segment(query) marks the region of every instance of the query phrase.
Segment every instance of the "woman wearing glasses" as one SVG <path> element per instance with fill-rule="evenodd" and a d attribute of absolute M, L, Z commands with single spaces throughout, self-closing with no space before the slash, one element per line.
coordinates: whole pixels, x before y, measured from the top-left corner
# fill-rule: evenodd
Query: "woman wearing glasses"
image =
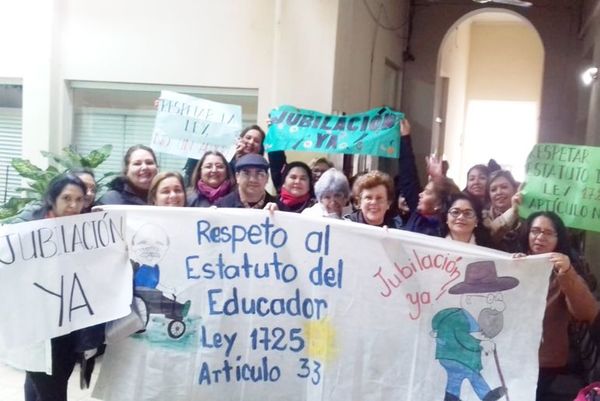
<path fill-rule="evenodd" d="M 215 202 L 229 194 L 233 190 L 234 186 L 232 175 L 224 155 L 217 151 L 207 151 L 202 157 L 197 164 L 192 175 L 190 188 L 188 189 L 187 200 L 188 206 L 195 207 L 207 207 L 212 206 Z"/>
<path fill-rule="evenodd" d="M 444 215 L 444 222 L 442 234 L 448 239 L 473 244 L 484 246 L 489 246 L 489 236 L 487 232 L 481 225 L 481 212 L 476 201 L 469 195 L 465 193 L 458 193 L 450 196 L 447 205 L 447 211 Z"/>
<path fill-rule="evenodd" d="M 521 243 L 523 249 L 527 249 L 527 254 L 532 255 L 546 254 L 549 262 L 553 264 L 554 268 L 550 278 L 545 314 L 543 324 L 542 340 L 539 351 L 539 364 L 540 368 L 537 392 L 537 401 L 552 399 L 553 394 L 552 383 L 558 375 L 568 373 L 567 364 L 569 349 L 568 327 L 571 320 L 581 321 L 591 323 L 598 314 L 598 306 L 596 301 L 582 277 L 582 271 L 578 265 L 577 260 L 570 246 L 567 230 L 559 216 L 552 212 L 537 212 L 530 215 L 525 222 Z"/>

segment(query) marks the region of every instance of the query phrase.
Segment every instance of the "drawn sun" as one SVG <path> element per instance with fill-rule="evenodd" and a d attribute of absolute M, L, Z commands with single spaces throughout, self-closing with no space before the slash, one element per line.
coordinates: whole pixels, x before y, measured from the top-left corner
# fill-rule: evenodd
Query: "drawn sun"
<path fill-rule="evenodd" d="M 333 325 L 329 321 L 329 319 L 323 319 L 325 320 L 306 323 L 304 329 L 307 345 L 306 349 L 309 357 L 323 361 L 331 361 L 337 354 L 335 330 Z"/>

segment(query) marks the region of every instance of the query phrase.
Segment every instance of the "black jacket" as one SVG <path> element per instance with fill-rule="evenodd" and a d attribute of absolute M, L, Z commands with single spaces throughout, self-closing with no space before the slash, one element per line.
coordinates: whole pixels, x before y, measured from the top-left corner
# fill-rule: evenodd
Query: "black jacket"
<path fill-rule="evenodd" d="M 233 208 L 245 208 L 245 207 L 240 198 L 238 190 L 236 190 L 217 201 L 214 205 L 218 207 Z M 265 204 L 271 202 L 275 202 L 275 200 L 270 194 L 265 192 Z"/>
<path fill-rule="evenodd" d="M 386 213 L 383 223 L 379 227 L 387 226 L 389 228 L 393 228 L 398 229 L 402 227 L 402 221 L 400 217 L 396 215 L 396 216 Z M 345 216 L 344 215 L 344 219 L 350 221 L 363 224 L 369 224 L 365 220 L 361 210 L 357 210 Z"/>
<path fill-rule="evenodd" d="M 147 205 L 147 199 L 143 199 L 137 194 L 133 190 L 125 177 L 118 177 L 110 183 L 110 187 L 111 189 L 104 194 L 96 203 L 98 205 Z"/>

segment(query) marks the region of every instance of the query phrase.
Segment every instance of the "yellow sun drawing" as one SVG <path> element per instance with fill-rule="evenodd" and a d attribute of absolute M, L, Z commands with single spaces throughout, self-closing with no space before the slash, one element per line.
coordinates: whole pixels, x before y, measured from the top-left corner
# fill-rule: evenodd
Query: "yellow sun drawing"
<path fill-rule="evenodd" d="M 328 319 L 324 319 L 324 320 L 306 323 L 304 328 L 305 338 L 307 344 L 306 348 L 309 357 L 325 362 L 330 361 L 335 357 L 337 353 L 335 329 Z"/>

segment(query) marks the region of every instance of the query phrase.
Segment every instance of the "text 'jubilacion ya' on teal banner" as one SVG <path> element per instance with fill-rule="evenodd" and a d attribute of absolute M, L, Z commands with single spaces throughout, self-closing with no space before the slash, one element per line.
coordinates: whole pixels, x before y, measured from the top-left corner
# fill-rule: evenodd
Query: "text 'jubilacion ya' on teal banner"
<path fill-rule="evenodd" d="M 596 147 L 568 145 L 562 144 L 536 144 L 528 157 L 526 185 L 522 192 L 524 197 L 523 202 L 519 209 L 519 213 L 523 218 L 536 211 L 552 211 L 558 214 L 568 227 L 593 231 L 600 231 L 600 148 Z"/>
<path fill-rule="evenodd" d="M 398 158 L 400 142 L 400 122 L 404 118 L 404 114 L 393 110 L 387 107 L 373 109 L 366 112 L 350 115 L 327 115 L 311 110 L 303 110 L 292 106 L 284 105 L 272 110 L 270 114 L 271 123 L 265 143 L 265 151 L 287 150 L 329 153 L 364 154 L 382 157 Z"/>

